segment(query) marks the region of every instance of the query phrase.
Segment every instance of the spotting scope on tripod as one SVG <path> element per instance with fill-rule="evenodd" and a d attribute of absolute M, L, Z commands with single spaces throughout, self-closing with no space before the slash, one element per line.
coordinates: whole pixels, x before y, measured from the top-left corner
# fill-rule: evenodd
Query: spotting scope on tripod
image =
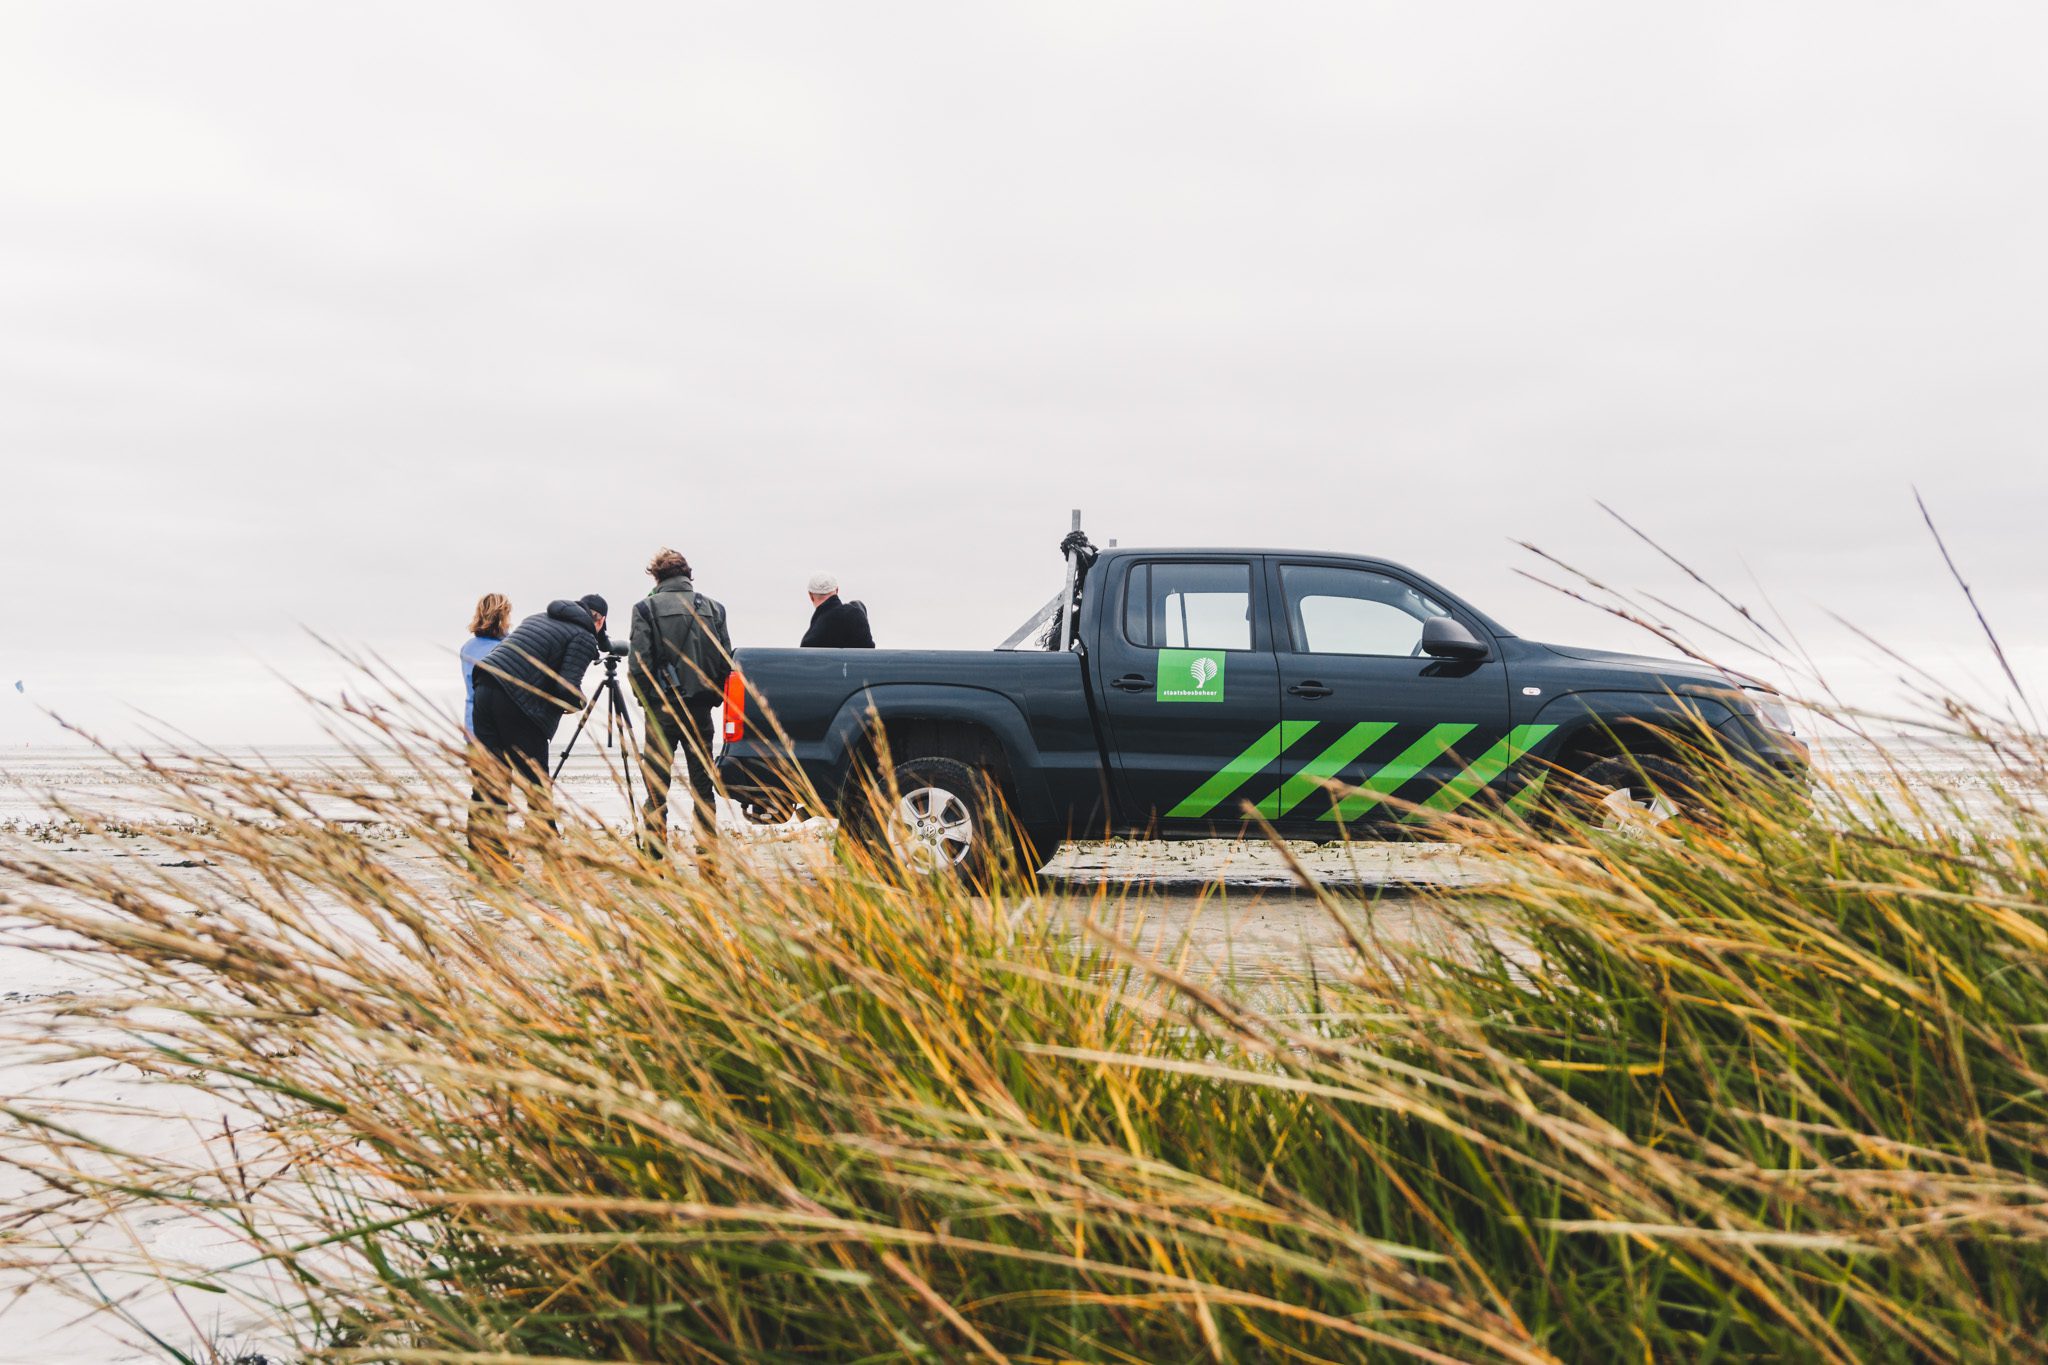
<path fill-rule="evenodd" d="M 625 735 L 629 761 L 621 765 L 630 809 L 637 807 L 633 789 L 631 750 L 632 735 L 630 715 L 618 676 L 620 661 L 630 653 L 630 647 L 623 643 L 614 643 L 600 634 L 600 655 L 603 665 L 603 676 L 583 711 L 576 728 L 555 767 L 553 777 L 558 780 L 572 752 L 594 713 L 603 705 L 605 709 L 605 747 L 610 749 L 619 734 Z"/>

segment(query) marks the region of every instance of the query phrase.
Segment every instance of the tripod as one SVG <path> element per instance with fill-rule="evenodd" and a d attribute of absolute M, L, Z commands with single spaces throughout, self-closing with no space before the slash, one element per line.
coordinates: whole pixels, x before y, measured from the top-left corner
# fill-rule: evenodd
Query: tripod
<path fill-rule="evenodd" d="M 638 807 L 634 797 L 632 770 L 632 735 L 630 715 L 617 674 L 621 655 L 608 646 L 602 652 L 604 675 L 579 721 L 554 770 L 553 779 L 558 781 L 571 753 L 593 714 L 601 703 L 606 704 L 605 747 L 610 749 L 618 733 L 625 734 L 628 761 L 621 766 L 629 804 L 629 817 L 637 831 L 639 823 Z"/>

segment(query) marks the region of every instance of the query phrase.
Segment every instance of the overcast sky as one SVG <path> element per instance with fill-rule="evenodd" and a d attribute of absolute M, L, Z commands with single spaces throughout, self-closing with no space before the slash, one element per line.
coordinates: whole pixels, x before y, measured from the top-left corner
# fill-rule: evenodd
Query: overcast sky
<path fill-rule="evenodd" d="M 627 603 L 654 548 L 681 547 L 745 644 L 794 643 L 812 569 L 837 569 L 887 645 L 992 645 L 1051 593 L 1068 508 L 1123 543 L 1273 543 L 1378 553 L 1413 563 L 1529 637 L 1627 645 L 1621 628 L 1516 576 L 1528 538 L 1623 584 L 1671 580 L 1594 502 L 1605 499 L 1754 602 L 1766 590 L 1844 677 L 1876 677 L 1830 609 L 1943 668 L 1990 673 L 1910 498 L 1917 483 L 2023 666 L 2048 675 L 2048 7 L 1952 4 L 1114 4 L 296 4 L 0 3 L 1 743 L 54 740 L 39 704 L 123 739 L 140 707 L 216 742 L 288 742 L 308 726 L 270 670 L 330 686 L 306 629 L 382 653 L 450 697 L 470 604 L 504 590 L 521 614 L 593 589 Z"/>

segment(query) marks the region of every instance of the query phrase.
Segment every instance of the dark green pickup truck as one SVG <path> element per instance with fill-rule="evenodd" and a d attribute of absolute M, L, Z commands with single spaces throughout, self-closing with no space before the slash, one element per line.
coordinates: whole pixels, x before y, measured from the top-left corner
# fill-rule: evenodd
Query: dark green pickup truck
<path fill-rule="evenodd" d="M 1484 802 L 1519 808 L 1542 799 L 1546 778 L 1562 769 L 1608 792 L 1608 803 L 1653 821 L 1670 813 L 1683 785 L 1673 734 L 1710 732 L 1745 763 L 1802 772 L 1807 757 L 1776 697 L 1697 664 L 1528 642 L 1434 582 L 1391 562 L 1338 554 L 1266 550 L 1122 548 L 1101 552 L 1080 580 L 1070 648 L 970 651 L 742 649 L 728 694 L 720 775 L 729 794 L 766 819 L 812 804 L 894 841 L 917 861 L 973 867 L 1011 850 L 1033 867 L 1063 839 L 1133 834 L 1170 839 L 1241 835 L 1254 810 L 1285 837 L 1321 841 L 1419 823 Z M 860 792 L 886 751 L 897 792 L 877 817 Z"/>

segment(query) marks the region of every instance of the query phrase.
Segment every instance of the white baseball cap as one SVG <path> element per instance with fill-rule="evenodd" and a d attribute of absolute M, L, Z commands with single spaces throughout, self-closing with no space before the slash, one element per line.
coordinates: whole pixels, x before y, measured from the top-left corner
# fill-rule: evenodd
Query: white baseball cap
<path fill-rule="evenodd" d="M 811 576 L 808 585 L 808 591 L 813 594 L 830 595 L 839 592 L 839 582 L 835 575 L 826 571 L 819 571 Z"/>

